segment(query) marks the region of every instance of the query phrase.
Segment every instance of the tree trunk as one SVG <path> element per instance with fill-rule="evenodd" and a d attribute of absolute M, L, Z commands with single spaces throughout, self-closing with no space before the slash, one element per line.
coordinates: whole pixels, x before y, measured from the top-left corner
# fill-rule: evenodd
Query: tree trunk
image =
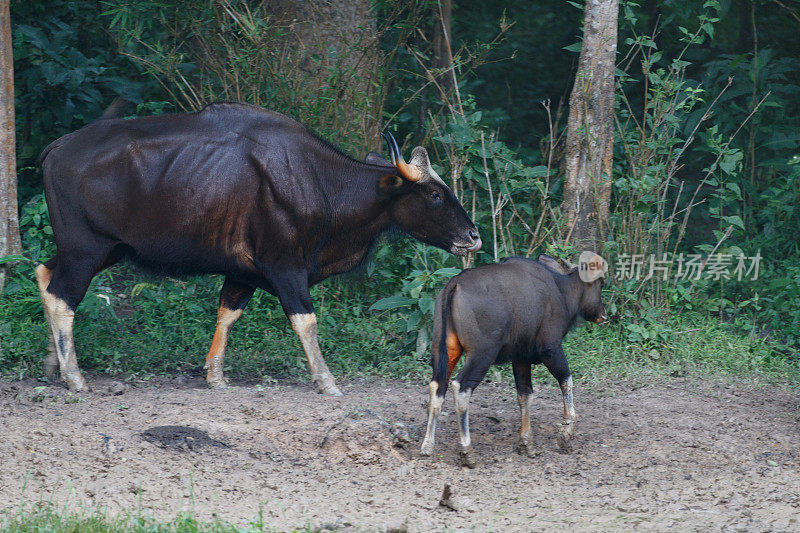
<path fill-rule="evenodd" d="M 298 62 L 301 69 L 308 74 L 307 80 L 312 86 L 321 87 L 333 83 L 337 83 L 336 106 L 331 108 L 330 117 L 322 117 L 335 124 L 340 122 L 343 129 L 361 131 L 365 133 L 364 146 L 367 150 L 379 150 L 382 142 L 379 132 L 382 111 L 381 90 L 382 60 L 378 30 L 372 0 L 330 0 L 323 2 L 310 2 L 299 0 L 281 0 L 267 4 L 267 9 L 278 22 L 292 28 L 287 36 L 293 53 L 299 54 Z"/>
<path fill-rule="evenodd" d="M 437 4 L 433 5 L 434 14 L 433 18 L 434 22 L 433 41 L 433 51 L 432 66 L 435 68 L 443 71 L 438 80 L 443 89 L 448 90 L 453 87 L 453 75 L 445 70 L 452 66 L 452 52 L 450 48 L 452 9 L 452 0 L 440 0 Z"/>
<path fill-rule="evenodd" d="M 574 87 L 571 94 L 565 157 L 566 174 L 564 188 L 562 210 L 566 223 L 564 238 L 582 250 L 601 251 L 608 227 L 609 206 L 612 174 L 615 86 L 614 78 L 617 43 L 617 24 L 619 0 L 586 0 L 583 41 Z"/>
<path fill-rule="evenodd" d="M 0 257 L 20 253 L 21 249 L 19 232 L 18 217 L 15 137 L 14 93 L 13 61 L 10 16 L 10 0 L 0 0 Z M 7 265 L 0 265 L 0 293 L 3 289 L 7 271 Z"/>

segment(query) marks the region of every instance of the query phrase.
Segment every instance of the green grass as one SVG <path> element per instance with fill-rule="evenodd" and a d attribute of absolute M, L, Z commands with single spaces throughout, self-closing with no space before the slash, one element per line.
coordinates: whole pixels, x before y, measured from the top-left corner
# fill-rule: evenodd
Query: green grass
<path fill-rule="evenodd" d="M 200 375 L 215 323 L 220 277 L 191 278 L 185 281 L 147 278 L 123 266 L 97 276 L 76 317 L 75 335 L 81 368 L 91 373 L 141 377 L 188 372 Z M 769 381 L 797 381 L 800 371 L 797 354 L 785 351 L 768 339 L 742 333 L 733 326 L 710 317 L 696 314 L 634 324 L 619 322 L 599 326 L 592 324 L 581 325 L 569 334 L 563 345 L 575 377 L 585 382 L 607 379 L 626 379 L 644 375 L 671 376 L 737 376 Z M 376 283 L 333 280 L 314 288 L 313 293 L 319 320 L 320 343 L 327 362 L 336 376 L 380 376 L 398 379 L 428 379 L 428 354 L 414 355 L 414 334 L 399 333 L 406 317 L 405 313 L 369 313 L 368 307 L 383 296 Z M 226 357 L 226 371 L 233 379 L 308 381 L 308 374 L 301 346 L 275 298 L 259 290 L 233 329 Z M 4 378 L 41 377 L 47 337 L 36 285 L 22 271 L 0 302 L 0 367 Z M 538 372 L 539 379 L 550 380 L 545 372 Z"/>
<path fill-rule="evenodd" d="M 566 338 L 564 348 L 574 373 L 585 380 L 596 381 L 607 379 L 628 379 L 646 374 L 668 377 L 694 376 L 700 378 L 745 377 L 768 382 L 795 381 L 800 377 L 800 363 L 794 354 L 783 352 L 781 347 L 766 339 L 743 334 L 733 326 L 711 317 L 696 315 L 687 317 L 669 318 L 649 328 L 657 329 L 656 339 L 632 341 L 625 324 L 587 325 Z"/>
<path fill-rule="evenodd" d="M 244 527 L 231 524 L 221 520 L 204 521 L 189 513 L 183 513 L 169 520 L 158 520 L 141 514 L 137 515 L 129 514 L 110 515 L 103 511 L 85 512 L 73 510 L 59 510 L 48 504 L 39 504 L 7 515 L 0 514 L 0 530 L 10 533 L 25 532 L 47 533 L 51 532 L 66 533 L 223 533 L 243 533 L 277 531 L 266 524 L 262 516 L 257 517 Z M 292 530 L 300 532 L 311 532 L 309 528 Z"/>

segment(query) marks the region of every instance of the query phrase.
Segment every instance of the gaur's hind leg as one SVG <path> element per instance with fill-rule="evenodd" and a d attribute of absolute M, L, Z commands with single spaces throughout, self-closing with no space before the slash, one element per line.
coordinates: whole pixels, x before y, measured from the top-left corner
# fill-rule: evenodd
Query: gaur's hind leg
<path fill-rule="evenodd" d="M 489 368 L 497 356 L 497 350 L 493 348 L 468 350 L 466 362 L 456 378 L 451 383 L 455 405 L 461 446 L 460 457 L 462 465 L 473 469 L 476 464 L 472 448 L 469 427 L 469 402 L 472 392 L 483 379 Z"/>
<path fill-rule="evenodd" d="M 47 295 L 46 290 L 50 283 L 56 262 L 56 258 L 52 258 L 47 262 L 36 267 L 35 272 L 38 287 L 43 304 L 44 314 L 47 326 L 47 330 L 49 339 L 45 364 L 45 374 L 51 380 L 55 378 L 59 367 L 59 364 L 52 327 L 52 319 L 50 313 L 50 306 L 46 304 Z"/>
<path fill-rule="evenodd" d="M 531 420 L 530 416 L 532 400 L 531 363 L 516 361 L 513 364 L 513 371 L 520 409 L 521 415 L 521 421 L 520 436 L 517 447 L 517 451 L 521 454 L 529 457 L 533 457 L 538 454 L 533 446 L 532 437 Z"/>
<path fill-rule="evenodd" d="M 76 308 L 84 296 L 94 274 L 108 264 L 107 259 L 112 247 L 87 247 L 81 250 L 70 250 L 69 254 L 59 253 L 54 269 L 50 270 L 46 263 L 37 273 L 37 279 L 43 286 L 49 273 L 51 279 L 41 294 L 50 331 L 54 344 L 61 375 L 71 391 L 82 391 L 88 388 L 78 366 L 73 339 L 73 325 Z"/>
<path fill-rule="evenodd" d="M 448 385 L 448 381 L 455 366 L 463 353 L 463 349 L 457 336 L 454 331 L 442 332 L 440 312 L 438 305 L 435 312 L 432 356 L 433 378 L 429 385 L 428 417 L 427 422 L 426 434 L 421 447 L 421 456 L 431 456 L 434 448 L 436 424 L 441 411 Z M 445 335 L 444 346 L 441 345 L 442 335 Z M 443 348 L 446 353 L 440 355 L 439 351 Z"/>
<path fill-rule="evenodd" d="M 573 385 L 570 370 L 562 348 L 559 344 L 558 346 L 548 350 L 542 361 L 558 382 L 562 392 L 563 406 L 563 420 L 560 427 L 557 439 L 559 447 L 566 452 L 571 452 L 571 446 L 569 442 L 574 434 L 576 427 L 577 418 L 573 402 Z"/>
<path fill-rule="evenodd" d="M 207 372 L 207 383 L 211 388 L 223 387 L 227 385 L 227 381 L 224 376 L 223 367 L 225 351 L 231 328 L 241 315 L 243 311 L 253 294 L 254 288 L 250 286 L 238 283 L 226 278 L 220 293 L 220 299 L 215 330 L 210 348 L 206 358 L 205 365 Z"/>
<path fill-rule="evenodd" d="M 308 284 L 308 274 L 304 272 L 298 272 L 290 274 L 283 273 L 279 276 L 274 274 L 270 279 L 271 283 L 290 322 L 293 329 L 300 339 L 308 364 L 312 378 L 316 384 L 320 393 L 332 396 L 342 396 L 341 392 L 336 385 L 335 381 L 328 367 L 323 358 L 318 342 L 317 335 L 318 331 L 316 318 L 311 301 Z"/>

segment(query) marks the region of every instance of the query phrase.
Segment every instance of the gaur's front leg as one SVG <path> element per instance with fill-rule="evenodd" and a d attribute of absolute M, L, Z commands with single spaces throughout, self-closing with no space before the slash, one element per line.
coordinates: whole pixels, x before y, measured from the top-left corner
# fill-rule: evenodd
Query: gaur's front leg
<path fill-rule="evenodd" d="M 569 441 L 573 437 L 576 427 L 577 418 L 573 402 L 573 385 L 571 375 L 567 361 L 560 343 L 559 345 L 547 351 L 546 357 L 543 358 L 543 362 L 550 372 L 557 380 L 562 391 L 563 407 L 563 420 L 560 427 L 557 439 L 559 447 L 564 451 L 568 453 L 572 451 Z"/>
<path fill-rule="evenodd" d="M 252 296 L 255 289 L 250 286 L 238 283 L 226 278 L 221 291 L 215 331 L 209 351 L 207 355 L 204 368 L 207 369 L 207 384 L 213 388 L 225 387 L 227 383 L 223 370 L 224 357 L 230 331 L 233 325 L 238 319 Z"/>
<path fill-rule="evenodd" d="M 532 439 L 531 419 L 530 415 L 532 400 L 531 364 L 526 362 L 516 361 L 513 364 L 513 370 L 521 416 L 521 420 L 520 437 L 517 446 L 518 453 L 531 457 L 538 455 L 538 452 L 534 449 Z"/>
<path fill-rule="evenodd" d="M 317 336 L 318 332 L 317 321 L 313 308 L 309 291 L 307 274 L 303 271 L 294 274 L 281 276 L 281 281 L 272 283 L 274 288 L 293 329 L 298 336 L 304 351 L 312 378 L 316 384 L 320 393 L 332 396 L 342 396 L 341 392 L 336 385 L 333 377 L 323 358 L 318 342 Z"/>

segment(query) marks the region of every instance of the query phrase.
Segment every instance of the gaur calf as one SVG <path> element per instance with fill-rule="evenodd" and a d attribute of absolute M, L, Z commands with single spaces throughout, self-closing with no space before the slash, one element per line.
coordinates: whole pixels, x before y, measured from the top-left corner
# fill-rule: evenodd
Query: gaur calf
<path fill-rule="evenodd" d="M 521 427 L 518 451 L 529 456 L 533 455 L 530 415 L 532 395 L 531 368 L 533 364 L 544 364 L 559 383 L 563 395 L 564 417 L 558 439 L 561 449 L 569 450 L 569 440 L 574 431 L 576 419 L 573 403 L 571 374 L 562 346 L 562 340 L 578 316 L 597 323 L 606 320 L 606 311 L 601 299 L 604 271 L 602 258 L 590 254 L 590 258 L 565 270 L 554 258 L 543 255 L 537 260 L 515 257 L 498 264 L 492 264 L 464 271 L 450 280 L 438 295 L 435 306 L 432 357 L 433 378 L 431 382 L 427 429 L 421 451 L 424 456 L 432 455 L 436 422 L 441 411 L 450 376 L 462 354 L 466 353 L 463 367 L 451 384 L 459 428 L 462 465 L 475 467 L 469 431 L 468 406 L 472 392 L 482 380 L 491 365 L 511 361 L 521 413 Z"/>

